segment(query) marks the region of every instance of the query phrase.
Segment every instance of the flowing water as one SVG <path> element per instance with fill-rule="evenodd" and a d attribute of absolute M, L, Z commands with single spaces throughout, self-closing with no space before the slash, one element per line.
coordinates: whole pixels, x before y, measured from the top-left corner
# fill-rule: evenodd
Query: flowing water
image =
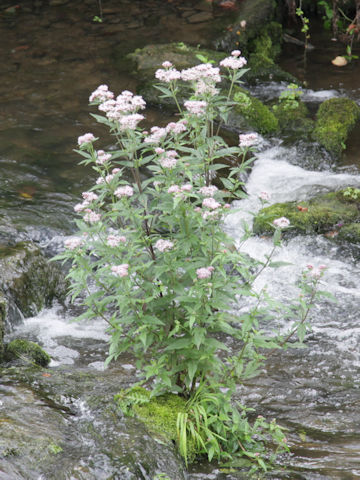
<path fill-rule="evenodd" d="M 0 114 L 0 200 L 2 220 L 0 236 L 32 239 L 51 252 L 57 251 L 64 237 L 73 231 L 73 207 L 80 193 L 91 185 L 91 173 L 77 166 L 78 157 L 72 152 L 78 136 L 88 131 L 100 132 L 87 115 L 87 96 L 99 84 L 108 83 L 114 91 L 137 86 L 124 67 L 115 69 L 114 57 L 148 43 L 186 40 L 194 44 L 209 45 L 212 32 L 225 19 L 220 11 L 209 8 L 210 3 L 148 0 L 145 10 L 142 1 L 102 2 L 104 23 L 93 22 L 101 3 L 94 0 L 83 2 L 29 0 L 13 13 L 4 13 L 11 4 L 1 5 L 0 28 L 2 43 L 0 54 L 3 76 L 0 86 L 2 108 Z M 15 368 L 0 370 L 0 480 L 140 479 L 153 480 L 156 474 L 167 473 L 171 480 L 225 480 L 247 478 L 241 472 L 227 472 L 205 462 L 195 465 L 187 475 L 174 451 L 149 436 L 142 425 L 133 419 L 124 419 L 112 406 L 113 394 L 133 382 L 136 371 L 131 358 L 123 357 L 104 371 L 107 346 L 105 327 L 101 322 L 88 324 L 71 322 L 78 308 L 55 305 L 18 326 L 6 338 L 24 337 L 39 342 L 52 356 L 49 369 Z M 341 480 L 360 479 L 360 336 L 359 317 L 360 291 L 359 250 L 342 246 L 323 236 L 297 236 L 286 242 L 276 259 L 289 262 L 289 266 L 266 273 L 258 278 L 256 288 L 267 287 L 271 294 L 285 301 L 299 294 L 294 283 L 306 264 L 328 265 L 322 281 L 324 289 L 336 296 L 337 304 L 323 300 L 312 313 L 312 330 L 306 338 L 306 348 L 277 353 L 271 356 L 261 376 L 238 389 L 238 399 L 268 418 L 276 417 L 287 429 L 293 455 L 283 459 L 286 468 L 270 475 L 271 479 Z M 352 136 L 342 161 L 336 165 L 314 145 L 300 143 L 294 146 L 278 139 L 264 140 L 246 185 L 249 197 L 238 204 L 243 212 L 230 215 L 225 227 L 236 240 L 240 235 L 245 221 L 262 206 L 258 194 L 265 190 L 271 197 L 270 202 L 301 200 L 317 194 L 349 186 L 360 187 L 359 157 L 360 137 L 357 129 Z M 360 103 L 359 62 L 339 72 L 325 60 L 338 54 L 339 47 L 322 39 L 312 39 L 317 48 L 308 55 L 306 71 L 302 62 L 302 52 L 289 47 L 282 59 L 283 65 L 308 82 L 303 97 L 313 111 L 324 98 L 346 94 Z M 254 237 L 242 247 L 252 256 L 262 258 L 272 249 L 271 239 Z M 264 99 L 275 98 L 286 85 L 271 83 L 254 87 L 254 93 Z M 148 111 L 148 120 L 159 119 L 158 112 Z M 285 327 L 280 320 L 268 329 L 281 329 Z"/>

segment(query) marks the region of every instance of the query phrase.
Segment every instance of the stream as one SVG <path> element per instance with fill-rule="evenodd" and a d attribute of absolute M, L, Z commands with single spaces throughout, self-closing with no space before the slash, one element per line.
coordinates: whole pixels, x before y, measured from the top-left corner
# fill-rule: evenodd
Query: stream
<path fill-rule="evenodd" d="M 0 7 L 0 62 L 2 70 L 0 124 L 0 203 L 2 218 L 0 241 L 29 239 L 39 244 L 50 257 L 60 250 L 65 238 L 75 232 L 73 206 L 92 183 L 92 173 L 77 165 L 79 158 L 73 151 L 78 136 L 90 131 L 103 136 L 104 131 L 88 116 L 88 96 L 99 84 L 107 83 L 113 91 L 135 90 L 136 83 L 127 70 L 128 65 L 119 66 L 113 58 L 150 43 L 181 41 L 210 47 L 214 32 L 221 30 L 228 13 L 212 7 L 209 2 L 148 0 L 144 9 L 142 0 L 102 1 L 103 24 L 92 20 L 100 14 L 98 1 L 24 0 L 14 13 L 4 12 L 14 4 L 4 1 Z M 150 436 L 142 424 L 133 418 L 124 418 L 113 406 L 113 395 L 134 382 L 136 370 L 131 357 L 123 356 L 104 370 L 108 339 L 103 322 L 73 323 L 80 307 L 56 304 L 6 332 L 6 341 L 20 337 L 38 342 L 53 358 L 47 370 L 30 367 L 0 368 L 0 480 L 160 480 L 163 473 L 171 480 L 246 480 L 244 472 L 231 472 L 204 461 L 195 464 L 187 471 L 173 448 Z M 265 478 L 296 480 L 360 480 L 360 332 L 359 319 L 360 289 L 359 250 L 342 245 L 323 235 L 306 235 L 288 239 L 274 259 L 288 262 L 289 266 L 265 272 L 257 279 L 256 288 L 267 287 L 270 294 L 285 301 L 299 294 L 294 282 L 307 264 L 327 265 L 321 288 L 332 293 L 337 301 L 322 300 L 311 313 L 312 330 L 307 334 L 304 349 L 292 349 L 272 355 L 260 376 L 238 387 L 237 400 L 287 428 L 292 454 L 279 460 L 282 466 Z M 346 152 L 336 165 L 314 145 L 301 142 L 295 145 L 279 138 L 263 139 L 246 186 L 248 198 L 233 204 L 242 211 L 228 215 L 225 228 L 235 240 L 240 237 L 244 222 L 261 208 L 259 193 L 268 192 L 271 203 L 302 200 L 316 194 L 352 186 L 360 188 L 360 136 L 358 126 L 349 139 Z M 348 96 L 360 104 L 360 61 L 342 70 L 331 66 L 330 60 L 341 52 L 341 46 L 328 40 L 318 25 L 311 39 L 316 48 L 308 54 L 305 68 L 301 48 L 291 45 L 285 46 L 280 65 L 307 83 L 302 98 L 313 112 L 326 97 Z M 253 237 L 242 248 L 251 256 L 262 259 L 272 248 L 271 238 Z M 252 93 L 265 101 L 276 98 L 287 85 L 271 83 L 254 85 Z M 149 124 L 160 123 L 164 113 L 149 109 L 146 114 Z M 280 330 L 285 327 L 279 318 L 268 330 Z M 239 304 L 240 311 L 248 306 Z"/>

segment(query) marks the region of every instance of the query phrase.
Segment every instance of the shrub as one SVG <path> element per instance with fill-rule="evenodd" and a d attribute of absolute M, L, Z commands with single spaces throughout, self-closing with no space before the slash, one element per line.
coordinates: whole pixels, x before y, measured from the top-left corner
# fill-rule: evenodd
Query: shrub
<path fill-rule="evenodd" d="M 73 262 L 69 274 L 72 297 L 82 296 L 86 311 L 81 318 L 103 318 L 109 325 L 110 345 L 107 363 L 115 359 L 123 352 L 133 352 L 143 379 L 151 389 L 151 397 L 177 393 L 187 401 L 186 409 L 177 413 L 178 444 L 185 461 L 189 460 L 189 442 L 196 445 L 197 452 L 222 461 L 244 459 L 263 469 L 267 469 L 269 439 L 283 450 L 286 446 L 284 434 L 276 424 L 258 420 L 251 426 L 245 408 L 233 405 L 232 396 L 237 382 L 255 376 L 264 359 L 264 350 L 284 347 L 295 334 L 303 341 L 310 306 L 314 300 L 319 276 L 307 276 L 302 285 L 304 294 L 290 307 L 282 307 L 292 327 L 283 337 L 266 336 L 260 329 L 261 322 L 269 319 L 272 311 L 281 308 L 264 291 L 256 292 L 252 285 L 264 268 L 279 266 L 271 263 L 271 255 L 262 263 L 244 254 L 220 227 L 230 208 L 228 201 L 234 193 L 243 197 L 241 175 L 251 164 L 248 154 L 257 140 L 257 134 L 240 134 L 239 145 L 229 146 L 218 134 L 220 126 L 214 122 L 225 121 L 232 106 L 230 100 L 234 86 L 240 82 L 246 61 L 237 50 L 219 63 L 230 77 L 228 96 L 221 95 L 215 84 L 221 81 L 220 69 L 207 62 L 179 72 L 167 61 L 155 76 L 163 83 L 157 86 L 162 96 L 175 98 L 181 118 L 163 127 L 152 127 L 149 133 L 137 126 L 144 117 L 138 112 L 146 106 L 141 97 L 125 91 L 116 98 L 103 84 L 89 98 L 106 116 L 93 115 L 95 119 L 110 129 L 118 148 L 108 153 L 94 148 L 95 137 L 88 133 L 78 138 L 79 150 L 83 164 L 91 166 L 99 176 L 94 186 L 83 194 L 83 201 L 74 208 L 82 217 L 78 222 L 79 236 L 66 240 L 66 251 L 57 258 Z M 226 178 L 220 178 L 225 189 L 221 190 L 211 184 L 216 172 L 224 167 L 223 158 L 239 160 Z M 176 98 L 178 79 L 189 82 L 195 93 L 181 106 Z M 274 223 L 274 250 L 280 245 L 281 229 L 289 224 L 285 218 Z M 236 304 L 249 298 L 255 301 L 247 313 L 236 315 Z M 225 342 L 231 336 L 239 346 L 239 352 L 233 355 Z M 129 403 L 138 404 L 139 394 L 129 396 Z M 245 227 L 243 242 L 251 235 L 249 227 Z M 147 401 L 146 395 L 141 395 L 141 404 Z"/>

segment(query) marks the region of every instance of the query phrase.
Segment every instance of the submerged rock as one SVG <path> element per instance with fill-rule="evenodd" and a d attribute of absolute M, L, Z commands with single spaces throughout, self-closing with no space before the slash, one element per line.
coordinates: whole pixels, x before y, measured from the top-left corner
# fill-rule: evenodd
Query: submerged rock
<path fill-rule="evenodd" d="M 347 98 L 332 98 L 325 101 L 321 104 L 317 113 L 316 120 L 315 129 L 312 137 L 327 149 L 331 153 L 338 157 L 346 147 L 345 143 L 351 130 L 360 118 L 360 108 L 354 101 Z"/>
<path fill-rule="evenodd" d="M 307 201 L 279 203 L 261 209 L 254 221 L 253 231 L 257 234 L 270 233 L 274 232 L 273 221 L 278 218 L 285 217 L 290 220 L 290 225 L 289 232 L 299 234 L 317 233 L 324 234 L 328 234 L 333 238 L 346 239 L 350 239 L 350 231 L 357 231 L 357 226 L 354 230 L 354 225 L 358 225 L 360 221 L 360 195 L 358 199 L 347 198 L 345 190 L 325 194 L 317 196 Z M 349 229 L 349 236 L 341 233 L 344 228 Z"/>

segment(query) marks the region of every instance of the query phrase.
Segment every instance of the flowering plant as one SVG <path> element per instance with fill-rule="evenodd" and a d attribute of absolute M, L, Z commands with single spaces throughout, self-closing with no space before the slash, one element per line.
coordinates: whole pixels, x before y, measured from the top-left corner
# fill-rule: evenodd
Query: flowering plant
<path fill-rule="evenodd" d="M 244 196 L 240 176 L 252 163 L 248 157 L 258 139 L 256 134 L 241 134 L 237 146 L 228 146 L 215 128 L 215 122 L 224 121 L 232 105 L 231 94 L 233 86 L 242 78 L 246 61 L 237 50 L 219 64 L 229 75 L 229 92 L 225 96 L 218 86 L 222 79 L 221 69 L 207 62 L 180 72 L 168 61 L 155 74 L 162 83 L 158 87 L 162 95 L 174 98 L 182 118 L 163 127 L 154 126 L 148 133 L 139 126 L 145 104 L 143 98 L 126 90 L 116 97 L 102 84 L 89 98 L 105 115 L 93 115 L 96 120 L 110 128 L 118 149 L 107 153 L 95 147 L 96 138 L 88 132 L 77 140 L 83 164 L 92 166 L 98 177 L 91 189 L 83 194 L 83 201 L 74 208 L 83 217 L 78 221 L 79 235 L 66 241 L 66 251 L 57 258 L 73 261 L 69 274 L 73 298 L 85 294 L 82 301 L 87 308 L 83 318 L 102 317 L 108 324 L 111 337 L 107 363 L 126 351 L 133 352 L 145 381 L 152 381 L 153 396 L 172 391 L 189 399 L 192 412 L 200 412 L 192 424 L 189 417 L 179 417 L 179 448 L 187 460 L 186 437 L 193 434 L 200 453 L 223 460 L 242 455 L 265 469 L 263 443 L 269 435 L 279 447 L 286 448 L 284 434 L 276 425 L 258 421 L 250 428 L 244 410 L 240 413 L 230 400 L 236 383 L 255 375 L 264 358 L 263 351 L 283 345 L 285 337 L 268 337 L 259 330 L 261 320 L 270 316 L 270 307 L 259 305 L 267 300 L 263 292 L 255 292 L 253 282 L 265 267 L 272 267 L 270 255 L 264 262 L 254 260 L 237 248 L 220 226 L 230 209 L 229 199 Z M 189 82 L 193 89 L 193 96 L 181 106 L 177 99 L 178 81 Z M 243 298 L 254 298 L 256 306 L 240 316 L 230 313 Z M 286 228 L 290 222 L 283 218 L 275 222 L 274 248 L 279 245 L 281 228 Z M 231 159 L 236 166 L 229 168 L 227 177 L 220 178 L 216 173 L 224 168 L 223 158 Z M 239 346 L 240 353 L 232 356 L 225 340 L 231 336 Z M 200 429 L 198 421 L 212 418 Z M 243 242 L 248 238 L 250 229 L 246 227 Z"/>

